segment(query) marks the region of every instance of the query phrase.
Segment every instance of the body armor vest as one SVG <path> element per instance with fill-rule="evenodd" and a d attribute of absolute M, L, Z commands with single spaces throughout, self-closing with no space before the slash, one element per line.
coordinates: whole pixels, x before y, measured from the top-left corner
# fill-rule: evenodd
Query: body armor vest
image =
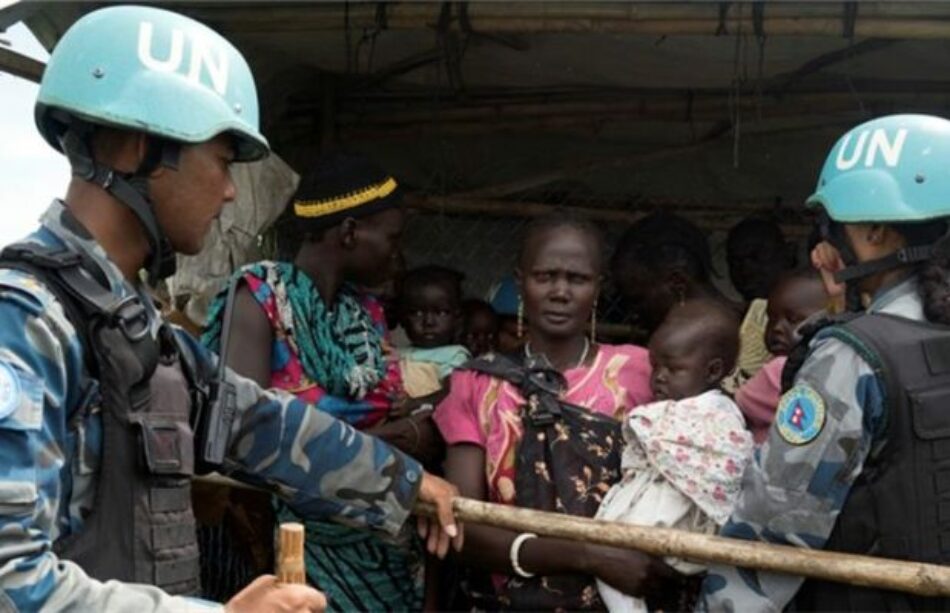
<path fill-rule="evenodd" d="M 883 314 L 865 314 L 825 331 L 853 348 L 871 367 L 884 383 L 885 438 L 873 444 L 863 469 L 849 493 L 825 549 L 874 556 L 939 564 L 950 564 L 950 327 Z M 807 610 L 950 610 L 950 600 L 807 579 L 794 600 L 793 608 Z"/>
<path fill-rule="evenodd" d="M 84 351 L 85 377 L 97 381 L 101 398 L 102 450 L 93 511 L 84 518 L 84 530 L 57 540 L 53 547 L 60 557 L 74 561 L 95 579 L 151 584 L 172 594 L 195 595 L 199 592 L 199 556 L 191 498 L 191 478 L 195 471 L 195 439 L 192 426 L 193 409 L 204 387 L 188 350 L 180 346 L 170 328 L 164 324 L 154 339 L 146 309 L 136 295 L 121 300 L 83 268 L 81 257 L 74 252 L 48 249 L 31 243 L 7 247 L 0 256 L 0 266 L 23 270 L 36 277 L 56 295 L 80 337 Z M 67 419 L 81 419 L 84 415 L 68 415 Z"/>

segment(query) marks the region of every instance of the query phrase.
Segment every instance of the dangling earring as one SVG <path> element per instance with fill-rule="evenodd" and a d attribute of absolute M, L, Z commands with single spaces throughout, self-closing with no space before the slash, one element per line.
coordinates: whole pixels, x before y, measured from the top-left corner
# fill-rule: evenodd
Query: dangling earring
<path fill-rule="evenodd" d="M 519 297 L 518 307 L 517 314 L 517 335 L 518 339 L 522 339 L 524 336 L 524 304 L 520 296 Z"/>
<path fill-rule="evenodd" d="M 595 299 L 595 302 L 592 309 L 591 313 L 590 330 L 589 329 L 590 337 L 590 342 L 592 343 L 596 342 L 597 326 L 597 313 L 598 303 L 599 299 Z"/>
<path fill-rule="evenodd" d="M 685 291 L 683 288 L 679 288 L 678 291 L 678 305 L 682 307 L 685 303 Z"/>

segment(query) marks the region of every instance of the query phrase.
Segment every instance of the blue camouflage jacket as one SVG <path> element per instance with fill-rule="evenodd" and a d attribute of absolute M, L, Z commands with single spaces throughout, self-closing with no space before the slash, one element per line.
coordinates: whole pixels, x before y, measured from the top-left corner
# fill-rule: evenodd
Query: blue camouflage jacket
<path fill-rule="evenodd" d="M 781 399 L 767 441 L 746 470 L 736 508 L 720 535 L 816 549 L 824 548 L 854 482 L 861 473 L 870 450 L 885 437 L 884 383 L 873 371 L 869 364 L 844 342 L 819 332 L 810 344 L 808 356 L 795 378 L 794 385 Z M 703 585 L 699 608 L 711 611 L 780 611 L 790 604 L 805 578 L 724 566 L 711 566 Z M 915 277 L 878 292 L 867 311 L 894 315 L 917 321 L 925 319 Z"/>
<path fill-rule="evenodd" d="M 101 460 L 101 422 L 97 394 L 83 386 L 83 355 L 78 336 L 55 297 L 33 277 L 21 271 L 0 268 L 0 370 L 4 371 L 0 392 L 0 610 L 40 610 L 125 611 L 184 610 L 216 604 L 170 596 L 151 586 L 91 580 L 75 563 L 59 559 L 51 549 L 55 540 L 83 530 L 83 519 L 94 506 L 97 469 Z M 254 382 L 227 371 L 237 390 L 239 407 L 223 472 L 240 480 L 275 490 L 303 516 L 324 517 L 394 533 L 404 524 L 421 482 L 422 468 L 415 460 L 282 392 L 261 390 Z M 129 284 L 99 246 L 57 201 L 44 213 L 40 228 L 26 239 L 50 246 L 66 246 L 88 256 L 100 269 L 116 294 L 123 296 L 143 289 Z M 198 359 L 214 367 L 217 359 L 183 331 L 175 330 Z M 156 332 L 160 315 L 153 309 L 150 315 Z"/>

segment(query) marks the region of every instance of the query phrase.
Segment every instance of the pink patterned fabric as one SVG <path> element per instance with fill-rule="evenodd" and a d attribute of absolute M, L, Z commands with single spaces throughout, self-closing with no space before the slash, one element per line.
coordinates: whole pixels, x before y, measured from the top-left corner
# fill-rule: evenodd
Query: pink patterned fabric
<path fill-rule="evenodd" d="M 521 407 L 525 401 L 513 384 L 479 373 L 461 370 L 452 374 L 449 394 L 435 411 L 434 419 L 448 445 L 470 443 L 484 448 L 486 453 L 486 474 L 490 501 L 512 505 L 515 498 L 515 452 L 521 437 Z M 621 419 L 634 408 L 653 399 L 649 384 L 650 372 L 648 353 L 644 348 L 631 345 L 599 345 L 596 357 L 590 367 L 570 369 L 564 373 L 569 388 L 561 397 L 566 401 L 594 412 Z"/>
<path fill-rule="evenodd" d="M 781 375 L 787 358 L 783 356 L 774 358 L 765 364 L 756 374 L 737 390 L 735 397 L 736 402 L 746 419 L 747 425 L 752 432 L 756 445 L 764 443 L 767 438 L 781 394 Z"/>
<path fill-rule="evenodd" d="M 623 458 L 623 473 L 635 476 L 646 471 L 655 470 L 700 508 L 719 525 L 723 525 L 731 513 L 740 489 L 742 475 L 752 454 L 753 440 L 735 403 L 717 389 L 687 399 L 658 401 L 640 408 L 625 421 L 624 436 L 627 445 Z"/>

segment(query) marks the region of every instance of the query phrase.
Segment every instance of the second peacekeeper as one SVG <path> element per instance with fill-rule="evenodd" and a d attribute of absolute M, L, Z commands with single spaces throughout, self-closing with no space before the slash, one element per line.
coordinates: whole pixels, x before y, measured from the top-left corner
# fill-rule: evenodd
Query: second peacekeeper
<path fill-rule="evenodd" d="M 784 377 L 790 388 L 781 398 L 767 443 L 746 472 L 738 505 L 721 534 L 728 537 L 940 564 L 950 563 L 950 300 L 950 240 L 947 221 L 950 210 L 950 120 L 925 115 L 895 115 L 872 120 L 849 131 L 834 145 L 823 167 L 816 191 L 806 202 L 818 211 L 824 244 L 812 254 L 816 265 L 845 286 L 851 313 L 818 330 L 810 340 L 803 363 L 790 358 Z M 722 566 L 711 568 L 703 586 L 702 607 L 712 611 L 847 610 L 950 610 L 949 600 Z"/>

